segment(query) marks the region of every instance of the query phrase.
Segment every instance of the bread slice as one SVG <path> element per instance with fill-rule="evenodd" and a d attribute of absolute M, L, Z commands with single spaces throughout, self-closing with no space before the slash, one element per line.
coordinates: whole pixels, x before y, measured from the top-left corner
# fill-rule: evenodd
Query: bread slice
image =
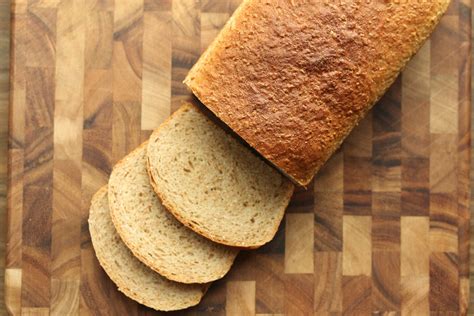
<path fill-rule="evenodd" d="M 102 187 L 94 196 L 92 200 L 89 216 L 89 228 L 94 249 L 99 262 L 111 279 L 117 286 L 119 290 L 132 299 L 142 304 L 157 310 L 167 311 L 183 309 L 198 304 L 208 288 L 208 284 L 184 284 L 171 281 L 156 273 L 147 267 L 137 259 L 133 255 L 120 238 L 115 229 L 110 216 L 107 195 L 107 187 Z"/>
<path fill-rule="evenodd" d="M 136 257 L 152 269 L 171 280 L 184 283 L 206 283 L 223 277 L 229 270 L 238 252 L 235 248 L 227 247 L 213 242 L 197 234 L 180 223 L 163 207 L 150 184 L 146 166 L 146 142 L 127 156 L 115 166 L 109 179 L 108 194 L 112 220 L 120 236 Z"/>
<path fill-rule="evenodd" d="M 209 239 L 226 245 L 249 248 L 256 248 L 270 241 L 274 236 L 281 221 L 294 189 L 293 184 L 273 168 L 268 165 L 248 148 L 239 142 L 216 125 L 195 106 L 188 104 L 183 106 L 176 112 L 151 135 L 147 149 L 149 174 L 152 185 L 165 206 L 181 222 Z"/>
<path fill-rule="evenodd" d="M 188 88 L 217 116 L 264 157 L 302 186 L 307 186 L 321 167 L 342 143 L 345 138 L 396 79 L 400 71 L 426 40 L 449 5 L 450 0 L 416 1 L 302 1 L 244 0 L 215 39 L 191 70 L 184 81 Z"/>

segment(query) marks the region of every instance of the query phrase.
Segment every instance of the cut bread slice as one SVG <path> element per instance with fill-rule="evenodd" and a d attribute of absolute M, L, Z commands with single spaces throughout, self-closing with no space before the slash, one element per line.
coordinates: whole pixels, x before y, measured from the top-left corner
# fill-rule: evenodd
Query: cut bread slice
<path fill-rule="evenodd" d="M 229 270 L 238 252 L 235 248 L 227 247 L 211 241 L 197 234 L 180 223 L 163 207 L 150 184 L 146 166 L 146 142 L 127 156 L 115 166 L 109 179 L 108 194 L 112 220 L 119 234 L 124 242 L 136 257 L 152 269 L 171 280 L 184 283 L 206 283 L 223 277 Z"/>
<path fill-rule="evenodd" d="M 208 284 L 184 284 L 171 281 L 163 277 L 147 267 L 136 258 L 133 255 L 120 238 L 115 229 L 110 216 L 107 195 L 107 187 L 102 187 L 94 196 L 91 203 L 89 218 L 89 227 L 92 243 L 97 257 L 100 264 L 111 279 L 117 286 L 119 290 L 132 299 L 142 304 L 157 310 L 167 311 L 183 309 L 198 304 L 208 288 Z"/>
<path fill-rule="evenodd" d="M 208 118 L 194 105 L 186 104 L 177 111 L 151 135 L 147 148 L 148 168 L 151 183 L 163 204 L 181 222 L 200 234 L 216 242 L 231 246 L 247 248 L 256 248 L 270 241 L 276 233 L 294 189 L 293 184 L 244 145 L 227 133 Z"/>

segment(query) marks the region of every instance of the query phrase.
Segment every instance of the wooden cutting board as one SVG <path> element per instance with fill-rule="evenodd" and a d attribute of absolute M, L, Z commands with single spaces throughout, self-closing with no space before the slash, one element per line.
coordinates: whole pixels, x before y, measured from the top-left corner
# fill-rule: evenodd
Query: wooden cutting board
<path fill-rule="evenodd" d="M 242 315 L 263 314 L 311 315 L 368 315 L 372 313 L 390 315 L 426 315 L 430 312 L 451 312 L 439 315 L 465 314 L 469 295 L 469 278 L 470 63 L 470 1 L 455 0 L 432 36 L 381 101 L 332 158 L 308 190 L 296 192 L 276 238 L 258 251 L 241 252 L 231 272 L 222 280 L 214 283 L 200 305 L 178 315 Z M 131 301 L 119 292 L 98 265 L 90 240 L 87 221 L 91 195 L 105 183 L 114 163 L 145 140 L 154 129 L 186 100 L 193 100 L 181 82 L 190 68 L 239 4 L 239 0 L 17 0 L 13 4 L 11 101 L 10 114 L 8 222 L 6 297 L 9 310 L 16 315 L 150 315 L 152 311 Z"/>

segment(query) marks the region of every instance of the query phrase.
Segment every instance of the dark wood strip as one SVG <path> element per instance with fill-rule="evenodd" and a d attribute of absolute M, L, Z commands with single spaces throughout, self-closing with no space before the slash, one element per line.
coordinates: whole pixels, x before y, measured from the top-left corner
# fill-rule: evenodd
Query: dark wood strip
<path fill-rule="evenodd" d="M 337 312 L 342 312 L 342 252 L 316 252 L 314 255 L 315 264 L 314 283 L 315 288 L 314 293 L 314 311 L 315 315 L 325 314 Z"/>
<path fill-rule="evenodd" d="M 26 105 L 27 109 L 26 113 L 25 122 L 26 126 L 37 127 L 52 127 L 53 125 L 54 106 L 55 88 L 55 68 L 34 68 L 28 67 L 26 70 Z"/>
<path fill-rule="evenodd" d="M 27 22 L 26 26 L 29 31 L 25 33 L 27 46 L 26 52 L 27 56 L 25 61 L 27 66 L 30 67 L 54 68 L 56 55 L 55 47 L 56 37 L 56 15 L 57 11 L 55 6 L 47 7 L 41 7 L 33 6 L 29 2 L 27 14 Z"/>
<path fill-rule="evenodd" d="M 279 228 L 274 237 L 270 242 L 257 249 L 256 252 L 260 254 L 269 253 L 280 254 L 284 254 L 285 250 L 286 221 L 286 217 L 284 217 L 281 222 Z"/>
<path fill-rule="evenodd" d="M 296 187 L 289 205 L 286 211 L 288 213 L 314 213 L 314 180 L 306 187 L 308 188 Z"/>
<path fill-rule="evenodd" d="M 24 200 L 22 245 L 22 279 L 21 298 L 23 307 L 49 307 L 50 303 L 51 249 L 51 224 L 52 202 L 52 182 L 43 186 L 26 186 L 24 189 Z"/>
<path fill-rule="evenodd" d="M 252 268 L 256 270 L 255 276 L 256 284 L 256 314 L 279 314 L 284 312 L 284 281 L 282 276 L 284 275 L 284 257 L 279 254 L 265 254 L 263 255 L 257 254 L 255 264 Z"/>
<path fill-rule="evenodd" d="M 99 70 L 93 69 L 85 70 L 84 89 L 84 104 L 83 113 L 84 118 L 83 129 L 103 128 L 109 128 L 111 125 L 111 119 L 113 116 L 113 94 L 112 90 L 113 80 L 111 80 L 113 74 L 110 69 Z M 87 62 L 87 55 L 86 57 L 86 64 Z"/>
<path fill-rule="evenodd" d="M 144 0 L 144 10 L 145 12 L 156 11 L 171 11 L 172 5 L 173 0 Z"/>
<path fill-rule="evenodd" d="M 429 168 L 429 160 L 425 158 L 416 158 L 409 157 L 405 158 L 402 158 L 402 180 L 401 187 L 402 185 L 401 200 L 401 213 L 405 216 L 428 216 L 429 212 L 429 180 L 430 175 Z"/>
<path fill-rule="evenodd" d="M 457 197 L 455 193 L 432 193 L 430 197 L 430 247 L 432 251 L 441 252 L 450 252 L 457 253 L 458 249 L 458 210 Z"/>
<path fill-rule="evenodd" d="M 400 192 L 373 192 L 372 197 L 372 247 L 373 251 L 400 251 L 401 234 L 400 229 Z M 377 261 L 373 261 L 374 268 L 376 268 Z M 384 311 L 390 311 L 390 309 Z"/>
<path fill-rule="evenodd" d="M 443 312 L 448 311 L 459 311 L 459 293 L 458 262 L 458 256 L 452 253 L 434 252 L 430 256 L 430 292 L 429 294 L 430 310 L 433 311 Z"/>
<path fill-rule="evenodd" d="M 112 144 L 113 144 L 112 153 L 114 163 L 121 159 L 134 149 L 140 145 L 141 141 L 141 135 L 139 127 L 141 120 L 141 112 L 140 103 L 136 101 L 123 101 L 125 102 L 114 101 L 113 111 Z"/>
<path fill-rule="evenodd" d="M 459 23 L 460 39 L 461 43 L 460 47 L 459 80 L 459 105 L 458 114 L 459 138 L 460 142 L 458 146 L 458 214 L 459 218 L 458 223 L 458 235 L 459 247 L 458 251 L 459 259 L 459 276 L 464 278 L 469 277 L 469 257 L 470 225 L 469 221 L 470 215 L 470 200 L 471 196 L 470 187 L 470 172 L 471 168 L 470 164 L 471 156 L 471 117 L 472 113 L 471 106 L 471 68 L 472 64 L 471 53 L 471 43 L 472 27 L 470 23 L 471 19 L 471 8 L 464 3 L 459 3 Z M 463 294 L 468 297 L 468 292 Z M 466 297 L 463 301 L 467 301 Z"/>
<path fill-rule="evenodd" d="M 372 152 L 373 156 L 372 165 L 372 187 L 373 191 L 389 192 L 387 191 L 400 192 L 401 164 L 401 92 L 402 87 L 401 76 L 397 79 L 373 110 L 373 139 L 372 144 L 373 148 Z"/>
<path fill-rule="evenodd" d="M 343 314 L 354 315 L 369 315 L 372 311 L 372 304 L 371 295 L 372 291 L 371 278 L 368 276 L 362 275 L 360 276 L 343 276 L 342 281 L 343 305 Z"/>
<path fill-rule="evenodd" d="M 309 315 L 313 313 L 314 287 L 314 278 L 313 274 L 286 274 L 284 277 L 285 296 L 284 305 L 284 313 L 287 315 Z"/>
<path fill-rule="evenodd" d="M 400 251 L 374 251 L 372 257 L 372 303 L 373 301 L 372 310 L 373 312 L 382 313 L 384 312 L 395 311 L 399 312 L 401 307 L 400 268 Z"/>
<path fill-rule="evenodd" d="M 372 172 L 372 165 L 371 158 L 365 157 L 353 157 L 344 155 L 344 215 L 371 215 L 371 194 L 372 184 L 371 180 Z"/>
<path fill-rule="evenodd" d="M 343 202 L 343 194 L 340 192 L 315 192 L 314 214 L 315 218 L 314 225 L 314 247 L 315 251 L 342 251 L 342 244 Z"/>

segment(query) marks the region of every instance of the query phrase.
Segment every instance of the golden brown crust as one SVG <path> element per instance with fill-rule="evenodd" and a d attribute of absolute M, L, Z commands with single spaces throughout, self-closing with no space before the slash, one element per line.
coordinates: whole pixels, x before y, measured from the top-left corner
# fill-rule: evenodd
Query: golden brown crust
<path fill-rule="evenodd" d="M 163 194 L 156 184 L 153 174 L 150 170 L 150 165 L 149 158 L 147 158 L 147 172 L 149 176 L 151 185 L 163 206 L 181 223 L 195 232 L 214 242 L 241 249 L 256 249 L 271 241 L 271 238 L 262 244 L 257 244 L 253 246 L 244 246 L 237 244 L 222 237 L 203 230 L 198 225 L 194 225 L 188 219 L 183 217 L 178 210 L 178 207 L 170 200 L 166 198 L 166 194 Z M 294 190 L 294 186 L 291 183 L 287 182 L 285 183 L 288 187 L 286 191 L 286 199 L 287 203 L 285 207 L 281 208 L 278 220 L 275 221 L 275 225 L 272 229 L 272 236 L 275 235 L 279 227 L 285 211 L 291 199 Z M 169 124 L 174 115 L 177 115 L 181 112 L 193 108 L 197 111 L 201 112 L 200 108 L 190 103 L 185 103 L 154 131 L 153 133 L 158 133 Z"/>
<path fill-rule="evenodd" d="M 307 185 L 319 169 L 393 82 L 407 62 L 416 52 L 431 32 L 449 4 L 449 0 L 417 1 L 371 1 L 369 5 L 364 1 L 347 2 L 314 0 L 245 0 L 216 39 L 188 74 L 185 83 L 203 103 L 263 156 L 300 185 Z"/>

